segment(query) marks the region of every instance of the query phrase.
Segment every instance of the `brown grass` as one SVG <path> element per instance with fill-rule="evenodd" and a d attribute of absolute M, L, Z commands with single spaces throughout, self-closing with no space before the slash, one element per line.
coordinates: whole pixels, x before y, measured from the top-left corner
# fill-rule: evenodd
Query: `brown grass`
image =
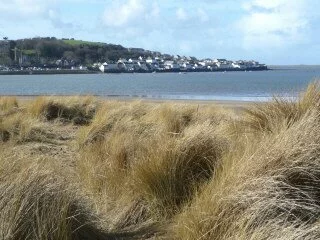
<path fill-rule="evenodd" d="M 18 108 L 18 102 L 16 98 L 14 97 L 0 97 L 0 113 L 3 112 L 7 112 L 13 109 Z"/>
<path fill-rule="evenodd" d="M 249 129 L 256 131 L 273 132 L 278 131 L 284 127 L 290 127 L 291 125 L 299 120 L 309 111 L 320 108 L 320 102 L 319 83 L 316 82 L 309 85 L 305 92 L 300 95 L 297 99 L 286 99 L 279 97 L 274 97 L 273 101 L 265 104 L 256 104 L 254 107 L 246 109 L 243 122 L 240 124 L 243 124 Z"/>
<path fill-rule="evenodd" d="M 309 110 L 303 107 L 298 110 L 286 109 L 287 102 L 274 101 L 267 106 L 278 106 L 274 108 L 266 108 L 259 106 L 260 111 L 264 111 L 264 116 L 282 116 L 277 119 L 273 118 L 263 121 L 269 129 L 257 127 L 254 123 L 261 121 L 261 115 L 252 115 L 250 126 L 246 121 L 243 128 L 249 127 L 255 129 L 256 135 L 244 135 L 238 138 L 239 144 L 233 151 L 225 155 L 222 163 L 211 182 L 194 200 L 190 207 L 185 208 L 184 212 L 176 216 L 171 237 L 177 239 L 315 239 L 319 237 L 318 221 L 319 217 L 319 206 L 320 154 L 320 123 L 319 118 L 320 110 L 317 106 L 319 92 L 314 91 L 312 96 L 310 91 L 313 87 L 307 90 L 308 98 L 314 97 L 314 101 L 310 101 L 305 105 L 306 96 L 294 104 L 297 106 L 308 106 Z M 267 130 L 269 135 L 262 134 Z M 257 138 L 260 130 L 262 135 Z M 238 128 L 244 122 L 239 122 Z M 244 132 L 242 128 L 238 133 Z M 284 112 L 293 114 L 283 114 Z"/>
<path fill-rule="evenodd" d="M 133 102 L 98 101 L 92 98 L 39 98 L 28 104 L 20 104 L 13 99 L 1 99 L 0 132 L 0 238 L 9 239 L 222 239 L 320 239 L 320 129 L 320 96 L 318 84 L 314 83 L 296 100 L 277 98 L 270 102 L 256 105 L 235 113 L 216 106 L 169 103 L 164 104 Z"/>
<path fill-rule="evenodd" d="M 58 175 L 53 169 L 48 169 L 52 164 L 47 165 L 45 160 L 37 159 L 18 159 L 10 154 L 5 149 L 1 148 L 2 153 L 0 167 L 0 239 L 87 239 L 91 238 L 98 239 L 106 239 L 97 225 L 97 218 L 89 210 L 85 202 L 81 200 L 68 182 L 63 177 Z"/>
<path fill-rule="evenodd" d="M 0 141 L 5 142 L 11 140 L 17 143 L 28 142 L 44 142 L 51 141 L 53 134 L 48 132 L 46 128 L 46 123 L 39 122 L 39 120 L 22 113 L 15 113 L 0 120 Z"/>
<path fill-rule="evenodd" d="M 246 153 L 240 156 L 235 153 L 226 156 L 222 166 L 217 173 L 216 177 L 183 213 L 177 216 L 176 224 L 173 228 L 174 237 L 178 239 L 258 239 L 263 236 L 269 240 L 275 235 L 279 239 L 286 239 L 287 235 L 282 235 L 282 227 L 292 231 L 287 234 L 298 237 L 302 228 L 318 230 L 314 224 L 318 221 L 319 213 L 319 192 L 318 183 L 320 178 L 319 159 L 320 141 L 318 113 L 304 118 L 301 122 L 295 124 L 288 130 L 284 131 L 277 136 L 267 137 L 259 143 L 247 147 Z M 305 236 L 315 236 L 310 231 Z"/>
<path fill-rule="evenodd" d="M 203 184 L 213 176 L 215 168 L 219 163 L 223 151 L 227 151 L 228 147 L 227 141 L 221 136 L 214 133 L 212 125 L 206 124 L 186 129 L 183 137 L 176 139 L 169 139 L 165 142 L 162 142 L 163 138 L 161 139 L 145 154 L 144 159 L 136 168 L 134 174 L 134 179 L 137 185 L 137 191 L 141 192 L 145 199 L 147 199 L 158 215 L 162 218 L 166 216 L 170 217 L 180 211 L 181 207 L 188 203 L 192 198 L 194 194 L 199 188 Z"/>
<path fill-rule="evenodd" d="M 85 125 L 89 124 L 94 115 L 97 108 L 98 104 L 94 98 L 89 96 L 90 97 L 66 97 L 58 99 L 51 98 L 47 97 L 39 97 L 32 102 L 29 107 L 28 110 L 33 117 L 42 118 L 46 120 L 51 121 L 57 119 L 64 121 L 71 122 L 77 125 Z"/>

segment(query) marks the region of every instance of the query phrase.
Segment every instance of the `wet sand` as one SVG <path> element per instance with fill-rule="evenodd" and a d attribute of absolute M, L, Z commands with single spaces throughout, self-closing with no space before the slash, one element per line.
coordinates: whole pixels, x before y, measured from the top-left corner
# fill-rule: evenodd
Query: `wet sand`
<path fill-rule="evenodd" d="M 99 99 L 103 101 L 117 101 L 124 102 L 141 101 L 147 103 L 175 103 L 180 104 L 203 105 L 210 105 L 212 104 L 217 105 L 223 107 L 234 109 L 241 109 L 249 106 L 255 104 L 262 104 L 266 102 L 259 101 L 253 102 L 255 101 L 246 101 L 224 100 L 189 100 L 177 99 L 179 100 L 173 99 L 157 99 L 141 98 L 119 97 L 111 97 L 95 96 Z M 16 97 L 19 101 L 26 102 L 30 101 L 36 98 L 41 96 L 48 97 L 54 97 L 54 98 L 78 96 L 78 95 L 43 95 L 23 96 L 18 95 L 20 96 L 9 95 L 15 97 Z"/>

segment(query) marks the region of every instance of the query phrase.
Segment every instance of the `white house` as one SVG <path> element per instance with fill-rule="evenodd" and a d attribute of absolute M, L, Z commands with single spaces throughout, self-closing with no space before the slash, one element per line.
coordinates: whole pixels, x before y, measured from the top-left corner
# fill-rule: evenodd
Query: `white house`
<path fill-rule="evenodd" d="M 185 62 L 181 64 L 180 65 L 181 70 L 187 71 L 192 69 L 192 65 L 187 62 Z"/>
<path fill-rule="evenodd" d="M 234 62 L 232 64 L 232 68 L 239 69 L 241 69 L 241 66 L 238 64 Z"/>
<path fill-rule="evenodd" d="M 139 61 L 138 64 L 139 69 L 144 71 L 148 71 L 148 69 L 147 65 L 145 61 Z"/>
<path fill-rule="evenodd" d="M 198 64 L 203 67 L 207 66 L 207 63 L 205 62 L 199 62 Z"/>
<path fill-rule="evenodd" d="M 120 70 L 119 65 L 118 63 L 114 64 L 109 63 L 111 64 L 109 64 L 105 62 L 106 63 L 104 63 L 99 67 L 100 71 L 105 73 L 106 72 L 119 72 L 121 69 Z"/>
<path fill-rule="evenodd" d="M 146 59 L 146 63 L 151 64 L 157 64 L 158 63 L 156 59 L 151 59 L 153 58 L 149 57 Z"/>
<path fill-rule="evenodd" d="M 219 64 L 221 65 L 219 67 L 223 69 L 228 69 L 233 68 L 233 67 L 232 63 L 228 62 L 224 62 Z"/>
<path fill-rule="evenodd" d="M 106 72 L 108 68 L 108 64 L 105 62 L 106 63 L 101 64 L 99 68 L 101 72 Z"/>
<path fill-rule="evenodd" d="M 165 61 L 164 64 L 165 69 L 170 70 L 178 70 L 180 69 L 180 65 L 174 61 Z"/>

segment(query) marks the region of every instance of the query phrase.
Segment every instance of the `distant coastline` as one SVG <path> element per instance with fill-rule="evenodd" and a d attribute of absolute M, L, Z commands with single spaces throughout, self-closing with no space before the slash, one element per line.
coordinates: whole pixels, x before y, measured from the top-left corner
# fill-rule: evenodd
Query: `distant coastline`
<path fill-rule="evenodd" d="M 296 96 L 297 92 L 304 90 L 306 86 L 320 75 L 320 68 L 315 70 L 290 70 L 252 71 L 242 72 L 238 71 L 232 72 L 190 72 L 186 73 L 180 72 L 162 74 L 158 73 L 112 74 L 105 74 L 101 72 L 81 72 L 84 74 L 76 74 L 76 72 L 68 71 L 69 74 L 61 75 L 52 73 L 45 75 L 16 75 L 0 76 L 0 95 L 86 95 L 105 96 L 109 98 L 121 98 L 154 99 L 205 100 L 227 100 L 264 101 L 274 93 L 278 96 L 289 97 Z M 60 70 L 59 73 L 65 73 Z"/>
<path fill-rule="evenodd" d="M 52 37 L 36 38 L 9 40 L 5 37 L 3 41 L 0 40 L 0 74 L 5 75 L 47 74 L 88 74 L 101 72 L 104 73 L 141 73 L 202 72 L 252 71 L 268 70 L 267 66 L 255 60 L 230 60 L 223 58 L 210 58 L 198 59 L 193 56 L 187 56 L 164 54 L 160 52 L 147 50 L 140 48 L 127 48 L 120 45 L 92 42 L 65 38 L 59 39 Z"/>
<path fill-rule="evenodd" d="M 271 70 L 273 69 L 266 67 L 268 66 L 262 66 L 260 67 L 251 68 L 245 69 L 232 69 L 228 68 L 224 69 L 209 69 L 175 70 L 170 69 L 166 70 L 144 71 L 124 71 L 126 70 L 120 71 L 122 70 L 114 71 L 107 71 L 103 73 L 101 71 L 93 70 L 77 70 L 63 69 L 37 70 L 26 70 L 4 71 L 0 71 L 0 75 L 55 75 L 62 74 L 60 75 L 67 74 L 116 74 L 125 73 L 129 74 L 136 73 L 180 73 L 182 74 L 194 72 L 236 72 L 259 71 L 266 71 Z"/>
<path fill-rule="evenodd" d="M 268 67 L 273 70 L 292 70 L 307 69 L 311 69 L 309 70 L 315 69 L 319 69 L 320 65 L 269 65 Z"/>

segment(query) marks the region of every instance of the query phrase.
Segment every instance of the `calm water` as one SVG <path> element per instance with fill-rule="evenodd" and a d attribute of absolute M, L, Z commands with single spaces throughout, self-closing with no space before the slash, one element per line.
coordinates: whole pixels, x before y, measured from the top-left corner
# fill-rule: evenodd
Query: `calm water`
<path fill-rule="evenodd" d="M 215 100 L 242 100 L 246 101 L 257 100 L 264 100 L 269 98 L 273 95 L 294 96 L 300 91 L 306 88 L 309 83 L 320 77 L 320 67 L 290 67 L 292 68 L 281 69 L 273 71 L 251 72 L 202 73 L 194 73 L 180 74 L 176 73 L 160 74 L 118 74 L 113 75 L 107 74 L 85 75 L 47 75 L 7 76 L 0 76 L 0 95 L 68 95 L 89 94 L 103 96 L 137 97 L 144 98 Z"/>

